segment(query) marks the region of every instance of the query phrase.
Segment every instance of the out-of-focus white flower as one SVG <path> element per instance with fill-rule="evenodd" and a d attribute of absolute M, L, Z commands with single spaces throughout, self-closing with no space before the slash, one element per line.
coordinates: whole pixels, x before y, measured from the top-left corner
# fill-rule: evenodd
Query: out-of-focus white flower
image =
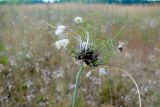
<path fill-rule="evenodd" d="M 132 98 L 128 95 L 126 95 L 124 99 L 126 101 L 130 101 L 131 99 Z"/>
<path fill-rule="evenodd" d="M 101 85 L 102 82 L 100 78 L 93 77 L 92 79 L 91 77 L 91 79 L 93 83 L 93 84 L 97 85 Z"/>
<path fill-rule="evenodd" d="M 87 78 L 91 75 L 91 71 L 90 71 L 86 74 Z"/>
<path fill-rule="evenodd" d="M 27 96 L 26 97 L 28 101 L 32 101 L 35 97 L 34 93 L 34 89 L 29 90 L 27 92 Z"/>
<path fill-rule="evenodd" d="M 57 94 L 56 99 L 57 101 L 61 101 L 62 100 L 61 96 L 58 96 Z"/>
<path fill-rule="evenodd" d="M 149 26 L 152 28 L 156 28 L 157 27 L 157 23 L 155 19 L 151 19 L 149 22 Z"/>
<path fill-rule="evenodd" d="M 30 80 L 29 80 L 25 82 L 25 84 L 29 89 L 33 84 L 34 83 Z"/>
<path fill-rule="evenodd" d="M 27 53 L 26 56 L 26 58 L 30 59 L 32 56 L 32 54 L 31 53 Z"/>
<path fill-rule="evenodd" d="M 60 69 L 58 69 L 54 71 L 52 76 L 56 78 L 64 78 L 64 71 L 61 67 Z"/>
<path fill-rule="evenodd" d="M 63 88 L 63 85 L 62 84 L 58 84 L 56 88 L 57 92 L 61 92 Z"/>
<path fill-rule="evenodd" d="M 124 78 L 128 76 L 127 74 L 123 73 L 120 75 Z"/>
<path fill-rule="evenodd" d="M 107 73 L 105 69 L 103 68 L 99 68 L 99 70 L 98 71 L 100 76 L 106 75 Z"/>
<path fill-rule="evenodd" d="M 75 86 L 75 84 L 71 84 L 71 82 L 68 86 L 69 91 L 70 90 L 74 88 Z"/>
<path fill-rule="evenodd" d="M 56 29 L 55 34 L 59 36 L 62 35 L 62 34 L 66 28 L 66 26 L 60 25 L 58 25 Z"/>
<path fill-rule="evenodd" d="M 69 44 L 69 40 L 67 39 L 61 39 L 63 40 L 56 41 L 54 45 L 55 45 L 57 49 L 60 49 L 62 47 L 67 48 L 65 47 Z"/>
<path fill-rule="evenodd" d="M 83 21 L 81 17 L 78 16 L 74 18 L 74 22 L 78 24 L 78 23 L 82 23 L 82 21 Z"/>
<path fill-rule="evenodd" d="M 58 24 L 57 29 L 61 30 L 65 30 L 66 26 L 60 25 L 59 26 Z"/>
<path fill-rule="evenodd" d="M 119 42 L 118 48 L 121 53 L 123 50 L 124 42 Z"/>
<path fill-rule="evenodd" d="M 5 68 L 1 63 L 0 66 L 0 72 L 2 72 Z"/>

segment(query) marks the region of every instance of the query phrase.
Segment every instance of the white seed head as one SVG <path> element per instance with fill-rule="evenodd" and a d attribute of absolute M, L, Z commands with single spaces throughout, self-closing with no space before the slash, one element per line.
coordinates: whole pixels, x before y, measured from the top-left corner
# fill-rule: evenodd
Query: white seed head
<path fill-rule="evenodd" d="M 78 23 L 82 23 L 83 21 L 81 17 L 78 16 L 74 18 L 74 22 L 78 24 Z"/>
<path fill-rule="evenodd" d="M 60 49 L 61 47 L 66 48 L 66 47 L 69 43 L 69 40 L 67 39 L 61 39 L 63 40 L 56 41 L 54 45 L 55 45 L 57 49 Z"/>

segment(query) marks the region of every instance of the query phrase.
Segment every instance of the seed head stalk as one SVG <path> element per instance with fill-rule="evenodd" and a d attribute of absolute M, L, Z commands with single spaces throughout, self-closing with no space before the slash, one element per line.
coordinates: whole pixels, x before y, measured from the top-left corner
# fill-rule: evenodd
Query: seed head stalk
<path fill-rule="evenodd" d="M 134 83 L 137 89 L 138 97 L 139 103 L 139 107 L 142 107 L 141 101 L 141 97 L 139 88 L 135 80 L 129 73 L 124 70 L 118 68 L 114 68 L 116 69 L 127 74 L 131 79 Z"/>
<path fill-rule="evenodd" d="M 136 81 L 135 80 L 128 72 L 122 69 L 114 67 L 112 68 L 113 67 L 104 66 L 110 69 L 117 70 L 122 72 L 126 74 L 128 75 L 126 76 L 129 76 L 135 85 L 137 90 L 138 97 L 139 103 L 139 107 L 142 107 L 142 103 L 141 98 L 140 91 Z"/>
<path fill-rule="evenodd" d="M 80 68 L 77 74 L 75 84 L 73 96 L 72 103 L 72 107 L 76 107 L 77 97 L 77 93 L 79 80 L 81 76 L 83 71 L 84 71 L 84 64 L 82 64 L 81 63 Z"/>

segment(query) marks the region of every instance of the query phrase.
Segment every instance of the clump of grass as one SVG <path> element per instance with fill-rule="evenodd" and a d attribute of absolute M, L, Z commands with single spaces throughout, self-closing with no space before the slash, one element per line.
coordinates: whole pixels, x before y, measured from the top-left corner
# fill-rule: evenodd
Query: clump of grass
<path fill-rule="evenodd" d="M 8 59 L 5 46 L 3 42 L 1 40 L 0 42 L 0 63 L 5 65 L 8 64 Z"/>

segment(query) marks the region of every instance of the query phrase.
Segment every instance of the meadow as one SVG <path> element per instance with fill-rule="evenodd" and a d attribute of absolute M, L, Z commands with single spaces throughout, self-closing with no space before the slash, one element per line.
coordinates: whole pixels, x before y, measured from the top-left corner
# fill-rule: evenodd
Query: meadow
<path fill-rule="evenodd" d="M 131 6 L 99 4 L 41 4 L 39 5 L 0 5 L 0 107 L 70 107 L 73 94 L 74 83 L 76 74 L 79 68 L 79 65 L 77 65 L 74 58 L 67 49 L 61 50 L 57 50 L 54 44 L 59 37 L 55 34 L 55 29 L 48 25 L 58 26 L 59 24 L 69 26 L 75 25 L 73 20 L 76 16 L 80 16 L 94 27 L 92 35 L 97 39 L 104 40 L 113 37 L 124 26 L 123 30 L 116 39 L 114 46 L 115 51 L 109 62 L 96 68 L 86 67 L 80 82 L 78 89 L 78 107 L 138 107 L 138 96 L 136 92 L 136 88 L 130 78 L 123 73 L 109 68 L 110 67 L 115 67 L 123 69 L 133 76 L 139 87 L 142 100 L 142 107 L 160 107 L 160 30 L 160 5 L 135 5 Z M 117 48 L 119 42 L 124 42 L 123 50 L 121 53 Z M 98 71 L 104 68 L 108 72 L 104 75 L 100 75 Z"/>

